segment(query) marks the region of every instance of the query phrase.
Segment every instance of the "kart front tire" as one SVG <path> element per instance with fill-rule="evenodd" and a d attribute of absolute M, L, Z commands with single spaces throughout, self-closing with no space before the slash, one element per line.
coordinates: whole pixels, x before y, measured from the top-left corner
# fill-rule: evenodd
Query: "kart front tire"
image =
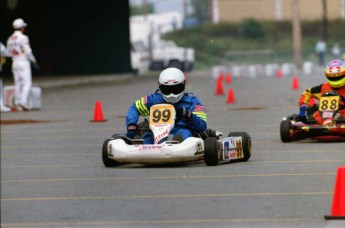
<path fill-rule="evenodd" d="M 204 161 L 207 166 L 217 166 L 219 163 L 218 144 L 217 138 L 213 137 L 208 137 L 210 138 L 206 138 L 204 142 L 205 149 L 204 156 Z"/>
<path fill-rule="evenodd" d="M 291 123 L 290 120 L 283 120 L 280 125 L 280 133 L 281 141 L 284 142 L 291 142 L 292 140 L 292 138 L 290 134 L 291 127 Z"/>
<path fill-rule="evenodd" d="M 251 142 L 251 138 L 249 134 L 245 132 L 230 132 L 228 135 L 228 137 L 242 137 L 242 149 L 244 157 L 243 158 L 238 160 L 239 161 L 247 161 L 249 160 L 251 156 L 252 146 Z"/>
<path fill-rule="evenodd" d="M 120 165 L 120 163 L 116 161 L 109 158 L 108 155 L 108 145 L 109 141 L 113 140 L 111 139 L 106 139 L 103 145 L 102 152 L 102 157 L 103 163 L 105 167 L 116 167 Z"/>

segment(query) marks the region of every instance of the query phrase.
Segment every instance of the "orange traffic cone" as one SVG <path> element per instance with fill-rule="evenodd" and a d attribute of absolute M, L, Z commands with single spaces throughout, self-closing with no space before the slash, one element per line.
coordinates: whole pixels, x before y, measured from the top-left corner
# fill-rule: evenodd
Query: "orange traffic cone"
<path fill-rule="evenodd" d="M 332 204 L 331 215 L 327 215 L 326 214 L 325 219 L 329 220 L 330 219 L 345 219 L 345 166 L 343 167 L 338 167 L 335 186 L 334 191 L 333 202 Z"/>
<path fill-rule="evenodd" d="M 235 103 L 235 99 L 233 90 L 231 87 L 228 91 L 228 96 L 227 103 L 231 104 Z"/>
<path fill-rule="evenodd" d="M 231 75 L 232 74 L 228 73 L 226 75 L 226 82 L 227 84 L 231 84 L 232 80 Z"/>
<path fill-rule="evenodd" d="M 299 82 L 298 77 L 295 76 L 294 78 L 293 76 L 292 89 L 297 90 L 299 89 Z"/>
<path fill-rule="evenodd" d="M 282 70 L 278 70 L 277 73 L 277 77 L 278 79 L 282 78 L 283 74 Z"/>
<path fill-rule="evenodd" d="M 92 122 L 104 122 L 108 120 L 104 119 L 103 115 L 101 102 L 98 99 L 95 104 L 94 116 L 93 120 L 89 120 Z"/>
<path fill-rule="evenodd" d="M 220 71 L 218 76 L 218 80 L 220 77 L 222 81 L 224 77 L 223 72 L 224 71 Z"/>
<path fill-rule="evenodd" d="M 221 75 L 219 75 L 217 80 L 216 87 L 215 95 L 224 95 L 223 86 L 223 76 Z"/>

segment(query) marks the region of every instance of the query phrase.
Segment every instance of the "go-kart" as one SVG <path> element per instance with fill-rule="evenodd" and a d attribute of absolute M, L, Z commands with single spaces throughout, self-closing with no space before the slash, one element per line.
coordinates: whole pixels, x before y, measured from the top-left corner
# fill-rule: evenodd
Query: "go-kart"
<path fill-rule="evenodd" d="M 150 107 L 150 113 L 149 120 L 145 120 L 138 125 L 137 136 L 133 139 L 126 137 L 125 134 L 116 134 L 105 140 L 102 150 L 102 156 L 103 162 L 106 167 L 115 167 L 124 164 L 138 164 L 151 165 L 172 164 L 201 161 L 203 160 L 207 166 L 215 166 L 221 163 L 236 161 L 247 161 L 251 155 L 251 137 L 245 132 L 230 132 L 227 137 L 220 140 L 221 132 L 208 129 L 202 133 L 197 133 L 183 141 L 181 137 L 173 137 L 169 134 L 175 123 L 176 112 L 174 106 L 170 104 L 158 104 Z M 144 140 L 140 138 L 145 131 L 152 131 L 154 138 L 154 144 L 144 144 Z"/>
<path fill-rule="evenodd" d="M 306 121 L 302 121 L 298 115 L 294 114 L 283 119 L 280 125 L 280 134 L 282 142 L 288 142 L 306 139 L 312 139 L 325 141 L 330 140 L 345 140 L 345 120 L 344 116 L 339 113 L 339 110 L 344 109 L 345 107 L 341 106 L 340 103 L 341 95 L 337 94 L 333 92 L 327 92 L 320 97 L 319 103 L 312 106 L 307 109 L 307 114 L 308 118 Z M 313 114 L 318 111 L 319 113 L 317 120 Z"/>

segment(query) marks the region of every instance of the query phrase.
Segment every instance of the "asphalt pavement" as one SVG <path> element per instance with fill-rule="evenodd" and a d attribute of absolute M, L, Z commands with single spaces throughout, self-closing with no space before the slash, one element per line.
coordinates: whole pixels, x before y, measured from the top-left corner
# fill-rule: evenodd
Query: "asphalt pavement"
<path fill-rule="evenodd" d="M 310 140 L 282 144 L 279 134 L 279 126 L 282 118 L 298 111 L 297 99 L 305 88 L 325 81 L 321 71 L 311 75 L 298 75 L 298 88 L 292 88 L 293 75 L 280 78 L 262 76 L 254 78 L 248 77 L 233 78 L 232 83 L 223 83 L 224 95 L 215 95 L 216 81 L 212 78 L 211 71 L 190 72 L 186 90 L 195 94 L 205 103 L 208 120 L 208 128 L 221 131 L 225 135 L 230 132 L 245 131 L 251 136 L 253 149 L 249 162 L 233 163 L 209 167 L 202 162 L 190 164 L 159 166 L 127 165 L 114 168 L 104 168 L 101 157 L 101 150 L 104 140 L 113 134 L 125 131 L 125 116 L 129 106 L 134 101 L 156 89 L 158 74 L 141 76 L 123 75 L 117 76 L 109 75 L 33 78 L 34 85 L 42 87 L 42 109 L 28 112 L 1 113 L 1 227 L 252 227 L 271 227 L 344 228 L 345 220 L 325 220 L 323 216 L 331 213 L 337 167 L 345 166 L 345 142 L 324 143 Z M 105 122 L 92 122 L 96 100 L 101 100 Z M 234 91 L 235 103 L 229 104 L 227 100 L 230 88 Z"/>

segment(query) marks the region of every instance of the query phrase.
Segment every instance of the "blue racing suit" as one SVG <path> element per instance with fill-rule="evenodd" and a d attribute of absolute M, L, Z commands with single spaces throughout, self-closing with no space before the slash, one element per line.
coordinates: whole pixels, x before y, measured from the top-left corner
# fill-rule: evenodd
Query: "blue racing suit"
<path fill-rule="evenodd" d="M 169 134 L 175 135 L 180 134 L 184 140 L 187 138 L 192 136 L 192 132 L 204 132 L 207 128 L 207 116 L 204 110 L 204 107 L 201 101 L 195 96 L 189 93 L 185 93 L 181 100 L 174 105 L 175 109 L 184 107 L 193 113 L 192 118 L 188 121 L 181 119 L 175 120 L 175 125 Z M 126 118 L 126 125 L 133 124 L 137 124 L 139 116 L 148 116 L 151 106 L 162 103 L 167 103 L 164 99 L 162 95 L 159 90 L 152 94 L 144 97 L 134 102 L 134 104 L 130 106 Z M 142 135 L 145 144 L 153 144 L 153 136 L 152 132 L 147 132 Z"/>

